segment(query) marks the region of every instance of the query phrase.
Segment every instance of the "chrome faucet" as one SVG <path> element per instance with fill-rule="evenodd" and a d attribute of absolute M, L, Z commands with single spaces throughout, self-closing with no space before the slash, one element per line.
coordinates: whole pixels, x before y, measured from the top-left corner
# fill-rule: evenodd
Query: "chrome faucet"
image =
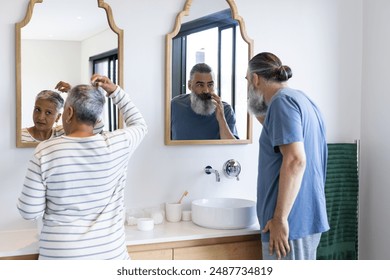
<path fill-rule="evenodd" d="M 237 181 L 239 181 L 239 175 L 241 171 L 241 167 L 240 163 L 237 160 L 231 159 L 226 162 L 225 163 L 223 167 L 223 171 L 226 176 L 230 178 L 236 178 Z"/>
<path fill-rule="evenodd" d="M 220 176 L 218 171 L 214 169 L 210 166 L 206 166 L 205 169 L 205 173 L 209 175 L 209 174 L 214 173 L 215 173 L 216 177 L 216 181 L 219 182 L 220 182 Z"/>

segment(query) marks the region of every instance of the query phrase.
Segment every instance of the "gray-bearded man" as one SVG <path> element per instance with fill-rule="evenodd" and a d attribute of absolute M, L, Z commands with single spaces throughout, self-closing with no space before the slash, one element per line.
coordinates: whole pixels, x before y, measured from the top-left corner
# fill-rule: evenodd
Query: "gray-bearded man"
<path fill-rule="evenodd" d="M 190 73 L 190 79 L 188 82 L 188 87 L 192 93 L 188 94 L 182 94 L 173 98 L 171 102 L 171 140 L 196 140 L 219 139 L 239 139 L 235 124 L 236 120 L 235 114 L 231 106 L 220 98 L 214 91 L 214 75 L 210 66 L 204 63 L 199 63 L 194 66 Z"/>

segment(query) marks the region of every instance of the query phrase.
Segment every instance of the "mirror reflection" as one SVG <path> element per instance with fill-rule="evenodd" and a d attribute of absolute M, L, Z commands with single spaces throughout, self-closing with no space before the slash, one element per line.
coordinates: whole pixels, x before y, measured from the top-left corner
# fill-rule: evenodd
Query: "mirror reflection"
<path fill-rule="evenodd" d="M 192 140 L 197 139 L 201 140 L 210 139 L 239 139 L 236 126 L 236 120 L 235 113 L 231 105 L 222 100 L 221 95 L 218 95 L 215 89 L 216 82 L 214 73 L 211 67 L 207 64 L 203 62 L 198 62 L 190 71 L 190 75 L 187 88 L 191 91 L 187 94 L 179 94 L 171 99 L 171 140 Z"/>
<path fill-rule="evenodd" d="M 215 1 L 206 3 L 205 0 L 186 1 L 184 10 L 177 16 L 175 30 L 167 36 L 167 46 L 166 103 L 166 122 L 165 141 L 166 145 L 187 144 L 238 144 L 251 142 L 251 119 L 247 112 L 246 97 L 246 82 L 244 78 L 246 74 L 247 62 L 251 55 L 252 49 L 252 40 L 246 36 L 244 24 L 242 18 L 238 16 L 234 1 L 224 0 Z"/>
<path fill-rule="evenodd" d="M 16 25 L 17 53 L 17 107 L 17 147 L 31 147 L 48 138 L 61 135 L 62 124 L 59 116 L 62 107 L 55 100 L 66 99 L 66 90 L 55 87 L 61 80 L 69 85 L 90 84 L 89 78 L 95 73 L 107 76 L 113 81 L 121 85 L 122 30 L 118 29 L 113 22 L 111 10 L 107 4 L 100 0 L 66 0 L 30 0 L 25 19 Z M 102 130 L 113 130 L 121 124 L 117 116 L 117 110 L 113 105 L 108 103 L 99 125 Z"/>

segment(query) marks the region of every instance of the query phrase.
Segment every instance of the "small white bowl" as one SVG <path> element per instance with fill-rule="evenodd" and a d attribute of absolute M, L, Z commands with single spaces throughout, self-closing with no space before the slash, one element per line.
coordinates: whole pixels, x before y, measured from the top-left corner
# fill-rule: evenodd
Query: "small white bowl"
<path fill-rule="evenodd" d="M 138 219 L 137 220 L 137 228 L 141 231 L 149 231 L 153 229 L 154 227 L 154 220 L 151 218 L 140 218 Z"/>
<path fill-rule="evenodd" d="M 191 211 L 187 210 L 183 210 L 182 213 L 182 221 L 191 221 Z"/>

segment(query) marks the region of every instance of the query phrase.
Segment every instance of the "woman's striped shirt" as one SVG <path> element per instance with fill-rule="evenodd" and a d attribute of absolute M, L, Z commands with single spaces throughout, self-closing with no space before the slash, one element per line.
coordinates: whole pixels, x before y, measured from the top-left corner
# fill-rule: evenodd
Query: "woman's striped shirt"
<path fill-rule="evenodd" d="M 22 216 L 26 219 L 35 219 L 43 215 L 43 226 L 40 237 L 39 246 L 39 259 L 128 259 L 125 241 L 125 235 L 123 215 L 124 189 L 126 185 L 127 169 L 130 156 L 141 142 L 147 132 L 147 126 L 141 114 L 124 91 L 118 87 L 116 91 L 110 95 L 122 114 L 126 124 L 125 128 L 88 137 L 80 138 L 62 136 L 41 142 L 36 148 L 33 158 L 30 160 L 22 191 L 18 203 L 18 208 Z"/>
<path fill-rule="evenodd" d="M 21 141 L 24 142 L 41 142 L 41 140 L 38 140 L 33 137 L 29 132 L 27 128 L 23 128 L 21 131 Z M 58 125 L 52 128 L 52 133 L 49 139 L 50 139 L 61 136 L 65 134 L 65 132 L 62 125 Z M 101 121 L 100 121 L 96 123 L 96 124 L 93 131 L 94 134 L 100 133 L 102 132 L 104 127 L 104 123 Z"/>

